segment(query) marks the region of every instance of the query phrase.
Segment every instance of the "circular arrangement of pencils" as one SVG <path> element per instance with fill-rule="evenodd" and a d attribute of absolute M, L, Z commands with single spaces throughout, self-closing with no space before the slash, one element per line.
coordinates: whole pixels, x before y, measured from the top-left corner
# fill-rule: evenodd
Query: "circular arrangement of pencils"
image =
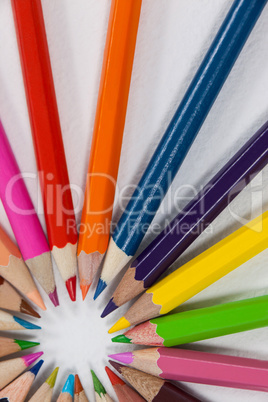
<path fill-rule="evenodd" d="M 262 123 L 211 179 L 202 183 L 202 188 L 177 215 L 167 216 L 169 223 L 140 254 L 139 249 L 161 204 L 207 117 L 265 7 L 267 0 L 233 0 L 228 11 L 192 79 L 144 170 L 115 227 L 111 229 L 116 188 L 127 110 L 132 74 L 138 31 L 142 29 L 141 13 L 144 0 L 111 0 L 110 10 L 87 174 L 85 178 L 84 199 L 81 222 L 77 222 L 69 177 L 46 32 L 46 25 L 41 0 L 9 0 L 11 5 L 34 149 L 45 218 L 46 236 L 26 185 L 18 159 L 11 147 L 8 130 L 0 119 L 0 196 L 6 216 L 13 231 L 16 244 L 0 226 L 0 332 L 0 402 L 85 402 L 90 401 L 78 373 L 69 373 L 60 394 L 53 392 L 60 367 L 52 367 L 45 380 L 35 392 L 31 391 L 35 378 L 45 365 L 41 344 L 31 337 L 20 339 L 5 336 L 5 331 L 41 331 L 41 326 L 31 323 L 31 318 L 40 319 L 39 308 L 45 315 L 46 303 L 52 301 L 51 309 L 60 305 L 61 301 L 53 271 L 53 257 L 71 301 L 76 302 L 78 280 L 83 301 L 95 280 L 94 301 L 126 267 L 108 303 L 104 305 L 100 320 L 128 303 L 132 303 L 110 329 L 108 333 L 123 332 L 112 336 L 111 345 L 121 344 L 125 351 L 108 355 L 105 370 L 118 401 L 127 402 L 205 401 L 201 386 L 199 395 L 191 389 L 191 383 L 268 392 L 268 360 L 193 349 L 191 343 L 243 332 L 268 326 L 268 294 L 174 312 L 176 308 L 268 248 L 268 211 L 263 210 L 258 216 L 249 220 L 232 232 L 171 272 L 167 271 L 176 261 L 268 164 L 268 121 Z M 105 378 L 100 378 L 91 370 L 92 384 L 97 402 L 113 401 L 103 384 Z M 43 289 L 48 300 L 43 300 L 38 285 Z"/>

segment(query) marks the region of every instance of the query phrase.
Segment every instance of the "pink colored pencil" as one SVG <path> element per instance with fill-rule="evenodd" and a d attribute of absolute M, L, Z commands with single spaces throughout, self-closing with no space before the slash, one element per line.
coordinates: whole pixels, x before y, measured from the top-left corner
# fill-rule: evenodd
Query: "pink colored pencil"
<path fill-rule="evenodd" d="M 142 371 L 164 379 L 228 387 L 262 391 L 268 392 L 268 361 L 224 355 L 188 350 L 165 348 L 155 348 L 138 350 L 131 352 L 115 354 L 110 357 L 120 362 Z"/>
<path fill-rule="evenodd" d="M 52 265 L 51 254 L 46 238 L 26 187 L 22 176 L 3 127 L 0 120 L 0 197 L 11 225 L 23 257 L 30 270 L 49 296 L 56 307 L 59 304 Z"/>

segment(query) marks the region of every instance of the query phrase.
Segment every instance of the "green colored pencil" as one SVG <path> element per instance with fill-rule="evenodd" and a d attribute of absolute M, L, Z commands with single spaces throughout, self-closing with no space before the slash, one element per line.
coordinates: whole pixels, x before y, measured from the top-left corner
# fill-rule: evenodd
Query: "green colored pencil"
<path fill-rule="evenodd" d="M 210 307 L 173 314 L 151 320 L 137 326 L 122 335 L 117 336 L 112 339 L 113 342 L 158 346 L 165 346 L 169 347 L 216 337 L 236 333 L 268 326 L 268 295 L 218 305 Z"/>
<path fill-rule="evenodd" d="M 96 402 L 113 402 L 113 400 L 107 393 L 104 387 L 98 378 L 93 370 L 91 370 L 91 371 L 93 382 L 95 392 L 95 396 Z"/>

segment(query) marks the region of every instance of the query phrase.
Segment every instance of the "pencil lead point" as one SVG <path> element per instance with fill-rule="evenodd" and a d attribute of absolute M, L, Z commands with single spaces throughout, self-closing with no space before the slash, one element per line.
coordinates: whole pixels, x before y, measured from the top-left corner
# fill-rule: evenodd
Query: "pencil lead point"
<path fill-rule="evenodd" d="M 131 341 L 131 339 L 130 339 L 123 334 L 117 336 L 113 338 L 112 337 L 112 342 L 117 343 L 122 343 L 129 344 L 133 343 Z"/>
<path fill-rule="evenodd" d="M 49 297 L 55 307 L 59 306 L 59 301 L 57 292 L 57 288 L 55 286 L 55 290 L 49 294 Z"/>
<path fill-rule="evenodd" d="M 38 373 L 40 369 L 44 362 L 44 360 L 40 360 L 39 362 L 32 367 L 29 371 L 36 376 Z"/>
<path fill-rule="evenodd" d="M 96 300 L 99 296 L 105 289 L 107 286 L 106 282 L 105 282 L 100 278 L 94 295 L 94 300 Z"/>
<path fill-rule="evenodd" d="M 112 297 L 109 302 L 103 311 L 101 315 L 101 318 L 104 318 L 105 317 L 114 311 L 119 307 L 114 303 L 113 298 Z"/>
<path fill-rule="evenodd" d="M 80 288 L 82 293 L 82 297 L 83 301 L 84 301 L 86 297 L 91 286 L 92 285 L 80 285 Z"/>
<path fill-rule="evenodd" d="M 67 289 L 71 300 L 74 302 L 76 301 L 76 283 L 77 279 L 76 276 L 73 276 L 73 277 L 67 280 L 66 283 L 66 287 Z"/>
<path fill-rule="evenodd" d="M 109 331 L 107 332 L 111 334 L 127 328 L 131 326 L 131 325 L 128 320 L 125 319 L 125 317 L 121 317 L 114 325 L 115 326 L 111 327 Z"/>
<path fill-rule="evenodd" d="M 125 353 L 121 353 L 110 355 L 109 354 L 109 358 L 113 359 L 119 362 L 124 364 L 128 364 L 128 365 L 132 363 L 134 359 L 133 353 L 131 352 L 123 352 Z"/>
<path fill-rule="evenodd" d="M 41 327 L 33 324 L 32 323 L 19 318 L 20 317 L 13 316 L 14 321 L 18 323 L 20 325 L 26 329 L 35 330 L 39 329 L 40 331 Z"/>

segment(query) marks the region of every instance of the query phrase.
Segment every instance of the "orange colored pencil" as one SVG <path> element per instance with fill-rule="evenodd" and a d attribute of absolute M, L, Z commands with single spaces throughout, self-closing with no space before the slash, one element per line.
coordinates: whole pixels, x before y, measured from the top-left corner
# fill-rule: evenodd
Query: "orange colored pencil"
<path fill-rule="evenodd" d="M 18 248 L 12 241 L 2 228 L 0 226 L 0 275 L 14 286 L 18 290 L 26 296 L 33 302 L 43 310 L 47 310 L 29 271 L 22 258 L 22 256 Z"/>
<path fill-rule="evenodd" d="M 104 55 L 98 102 L 87 179 L 85 196 L 78 247 L 78 259 L 80 282 L 83 298 L 84 300 L 99 266 L 108 247 L 111 220 L 120 156 L 128 99 L 139 21 L 142 0 L 112 0 L 109 24 Z"/>

